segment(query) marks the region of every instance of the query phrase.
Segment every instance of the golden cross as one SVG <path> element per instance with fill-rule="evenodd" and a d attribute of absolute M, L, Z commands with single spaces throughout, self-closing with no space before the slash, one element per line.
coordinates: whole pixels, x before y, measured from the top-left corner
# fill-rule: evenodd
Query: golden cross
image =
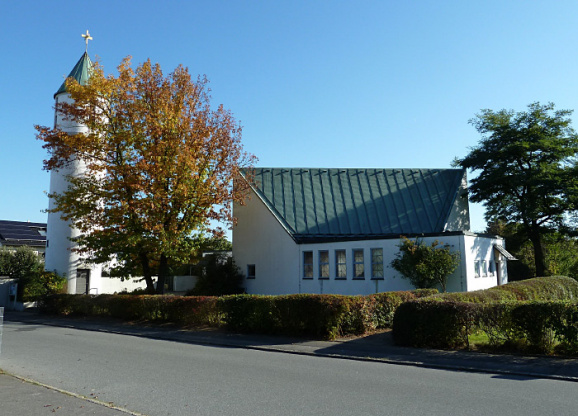
<path fill-rule="evenodd" d="M 88 30 L 87 29 L 86 34 L 81 34 L 81 36 L 85 39 L 86 45 L 85 52 L 87 52 L 88 45 L 88 41 L 93 39 L 90 35 Z"/>

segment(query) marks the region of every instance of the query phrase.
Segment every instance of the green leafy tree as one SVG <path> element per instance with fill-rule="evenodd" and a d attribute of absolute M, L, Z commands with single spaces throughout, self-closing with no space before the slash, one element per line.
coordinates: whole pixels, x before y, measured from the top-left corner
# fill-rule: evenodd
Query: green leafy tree
<path fill-rule="evenodd" d="M 33 285 L 44 268 L 44 264 L 39 256 L 29 247 L 21 246 L 14 250 L 3 247 L 0 248 L 0 275 L 7 276 L 11 278 L 18 279 L 18 289 L 17 298 L 22 300 L 25 288 L 30 285 Z"/>
<path fill-rule="evenodd" d="M 396 258 L 391 262 L 391 266 L 414 285 L 417 289 L 433 288 L 438 285 L 446 292 L 447 283 L 447 279 L 456 269 L 460 262 L 460 254 L 457 252 L 452 252 L 449 246 L 442 243 L 437 240 L 428 245 L 419 239 L 413 240 L 403 237 L 400 246 L 399 244 L 400 251 L 396 254 Z"/>
<path fill-rule="evenodd" d="M 186 294 L 189 295 L 218 296 L 243 293 L 243 288 L 241 287 L 243 276 L 239 268 L 235 264 L 231 256 L 215 254 L 204 257 L 195 267 L 195 273 L 198 277 L 197 283 L 193 289 Z"/>
<path fill-rule="evenodd" d="M 94 262 L 103 263 L 114 259 L 118 267 L 114 274 L 143 273 L 148 292 L 155 292 L 152 275 L 158 275 L 157 293 L 163 292 L 170 265 L 185 263 L 199 247 L 198 236 L 208 233 L 219 237 L 224 231 L 214 224 L 232 224 L 232 202 L 242 202 L 248 186 L 246 181 L 233 182 L 239 177 L 241 169 L 251 167 L 255 157 L 244 152 L 241 143 L 241 127 L 229 111 L 222 106 L 211 108 L 206 78 L 192 81 L 187 69 L 180 66 L 166 77 L 158 64 L 153 65 L 149 60 L 133 70 L 127 57 L 118 68 L 118 76 L 105 76 L 97 62 L 86 86 L 79 85 L 72 77 L 66 81 L 66 89 L 75 103 L 57 103 L 56 109 L 64 118 L 88 127 L 88 133 L 71 135 L 58 129 L 36 126 L 38 139 L 42 141 L 50 157 L 43 162 L 46 170 L 58 169 L 79 161 L 86 165 L 85 174 L 67 178 L 71 186 L 64 193 L 50 195 L 63 219 L 71 221 L 82 235 L 77 239 L 78 251 Z"/>
<path fill-rule="evenodd" d="M 545 234 L 554 230 L 565 231 L 569 216 L 576 212 L 578 181 L 576 162 L 576 155 L 578 151 L 578 137 L 571 127 L 570 110 L 555 110 L 552 103 L 542 105 L 536 102 L 529 105 L 527 111 L 516 113 L 512 110 L 495 111 L 486 109 L 469 121 L 483 137 L 465 158 L 455 160 L 461 167 L 479 172 L 478 176 L 472 179 L 469 189 L 471 201 L 483 203 L 486 209 L 486 220 L 491 221 L 501 220 L 510 223 L 518 223 L 527 239 L 532 242 L 536 273 L 541 277 L 549 274 L 544 252 L 543 239 Z"/>

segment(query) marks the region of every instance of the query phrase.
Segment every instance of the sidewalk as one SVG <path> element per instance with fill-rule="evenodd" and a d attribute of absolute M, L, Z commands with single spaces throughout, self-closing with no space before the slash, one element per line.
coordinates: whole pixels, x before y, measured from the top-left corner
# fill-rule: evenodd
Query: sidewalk
<path fill-rule="evenodd" d="M 38 385 L 32 382 L 22 380 L 0 372 L 0 414 L 18 416 L 22 415 L 33 416 L 49 415 L 53 414 L 61 416 L 124 416 L 128 414 L 135 415 L 129 412 L 110 408 L 102 404 L 78 397 L 50 388 Z"/>
<path fill-rule="evenodd" d="M 546 378 L 578 382 L 578 359 L 558 358 L 554 357 L 488 354 L 463 351 L 448 351 L 398 347 L 393 344 L 390 332 L 376 334 L 365 337 L 332 341 L 320 341 L 297 338 L 231 333 L 215 330 L 188 330 L 162 325 L 134 325 L 118 321 L 75 318 L 53 317 L 27 312 L 15 312 L 11 311 L 6 313 L 5 320 L 36 324 L 60 326 L 96 331 L 100 331 L 197 344 L 226 346 L 298 354 L 360 360 L 377 361 L 393 364 L 418 366 L 459 371 L 469 371 L 538 378 Z"/>

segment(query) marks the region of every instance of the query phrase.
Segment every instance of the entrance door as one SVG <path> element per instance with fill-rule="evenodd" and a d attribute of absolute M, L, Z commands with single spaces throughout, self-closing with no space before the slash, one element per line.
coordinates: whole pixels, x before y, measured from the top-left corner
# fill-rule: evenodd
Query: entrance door
<path fill-rule="evenodd" d="M 88 294 L 90 275 L 90 269 L 77 269 L 76 276 L 76 294 Z"/>

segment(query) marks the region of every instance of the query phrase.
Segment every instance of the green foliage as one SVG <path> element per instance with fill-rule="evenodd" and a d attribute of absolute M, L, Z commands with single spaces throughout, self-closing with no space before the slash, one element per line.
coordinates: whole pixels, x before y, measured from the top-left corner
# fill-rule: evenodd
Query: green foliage
<path fill-rule="evenodd" d="M 577 210 L 577 189 L 575 156 L 578 152 L 578 137 L 570 125 L 571 110 L 554 110 L 554 104 L 541 105 L 537 102 L 529 105 L 526 112 L 515 113 L 511 110 L 494 111 L 486 109 L 469 122 L 483 135 L 478 146 L 474 147 L 467 156 L 457 161 L 461 167 L 480 172 L 478 176 L 470 180 L 469 192 L 472 201 L 485 203 L 487 221 L 501 220 L 510 223 L 520 224 L 521 230 L 533 245 L 536 272 L 538 276 L 545 276 L 549 274 L 543 249 L 543 235 L 550 230 L 565 231 L 567 218 Z"/>
<path fill-rule="evenodd" d="M 365 296 L 315 295 L 306 294 L 278 296 L 232 295 L 218 298 L 201 296 L 192 297 L 137 295 L 55 295 L 42 298 L 38 305 L 42 312 L 52 314 L 87 316 L 104 316 L 127 320 L 143 320 L 157 322 L 170 322 L 185 326 L 225 326 L 232 331 L 297 336 L 307 336 L 326 339 L 332 339 L 340 335 L 363 334 L 379 328 L 389 328 L 396 308 L 404 301 L 438 293 L 435 289 L 408 292 L 391 292 Z"/>
<path fill-rule="evenodd" d="M 546 278 L 537 278 L 514 282 L 505 285 L 497 286 L 484 290 L 468 292 L 461 292 L 442 294 L 436 296 L 439 300 L 460 302 L 481 303 L 540 300 L 557 300 L 578 299 L 578 282 L 572 278 L 561 276 L 551 276 Z"/>
<path fill-rule="evenodd" d="M 243 288 L 241 287 L 243 276 L 240 270 L 235 264 L 233 258 L 224 254 L 217 254 L 204 257 L 195 267 L 195 275 L 199 277 L 194 288 L 187 293 L 187 295 L 200 296 L 219 296 L 243 293 Z"/>
<path fill-rule="evenodd" d="M 451 252 L 450 247 L 436 240 L 431 245 L 427 245 L 419 239 L 413 241 L 403 236 L 400 246 L 400 251 L 396 254 L 396 258 L 390 263 L 392 267 L 406 278 L 417 288 L 432 288 L 439 285 L 444 293 L 446 291 L 447 277 L 455 271 L 460 261 L 460 256 L 458 252 Z"/>
<path fill-rule="evenodd" d="M 393 323 L 393 333 L 394 341 L 397 345 L 418 347 L 447 348 L 463 347 L 468 345 L 468 336 L 471 332 L 475 316 L 475 304 L 464 302 L 442 301 L 438 299 L 427 298 L 404 303 L 397 309 Z"/>
<path fill-rule="evenodd" d="M 393 330 L 394 340 L 399 345 L 423 347 L 446 348 L 464 347 L 468 346 L 470 336 L 478 332 L 486 335 L 493 349 L 507 348 L 531 352 L 550 353 L 556 349 L 561 352 L 569 354 L 578 354 L 578 282 L 568 277 L 546 277 L 517 282 L 477 292 L 442 294 L 407 302 L 398 307 L 394 317 Z"/>
<path fill-rule="evenodd" d="M 40 276 L 44 268 L 44 265 L 40 258 L 30 247 L 22 246 L 13 250 L 2 247 L 0 249 L 0 275 L 7 276 L 11 278 L 18 279 L 18 289 L 17 298 L 22 301 L 25 289 L 28 285 L 34 285 L 36 281 Z"/>
<path fill-rule="evenodd" d="M 68 188 L 61 193 L 49 195 L 54 203 L 53 212 L 57 212 L 79 231 L 76 249 L 94 262 L 105 263 L 113 258 L 122 268 L 111 273 L 142 275 L 151 294 L 155 291 L 152 275 L 157 274 L 156 292 L 163 293 L 170 266 L 190 261 L 191 253 L 199 248 L 198 236 L 224 234 L 219 224 L 233 224 L 232 205 L 244 199 L 249 186 L 247 181 L 232 182 L 239 177 L 241 169 L 251 167 L 255 158 L 243 151 L 241 140 L 242 128 L 229 111 L 222 106 L 212 107 L 206 78 L 192 79 L 187 69 L 179 65 L 171 74 L 165 75 L 159 65 L 146 61 L 133 70 L 129 57 L 118 66 L 118 76 L 106 76 L 98 63 L 92 66 L 90 77 L 84 86 L 70 78 L 66 81 L 66 89 L 73 102 L 58 102 L 55 109 L 63 119 L 88 128 L 83 133 L 69 134 L 56 127 L 36 126 L 38 139 L 43 141 L 50 158 L 44 161 L 45 170 L 58 170 L 77 160 L 84 162 L 85 175 L 68 175 Z"/>
<path fill-rule="evenodd" d="M 518 261 L 508 263 L 508 278 L 510 282 L 536 277 L 535 255 L 532 243 L 523 231 L 523 227 L 519 224 L 500 221 L 490 222 L 485 232 L 491 234 L 498 235 L 504 238 L 509 252 L 515 256 Z M 543 235 L 542 242 L 545 264 L 552 275 L 568 276 L 578 280 L 578 238 L 559 232 L 550 232 Z"/>
<path fill-rule="evenodd" d="M 26 280 L 23 289 L 23 301 L 37 301 L 46 296 L 62 292 L 67 282 L 66 278 L 58 275 L 57 273 L 44 271 L 36 273 Z"/>

